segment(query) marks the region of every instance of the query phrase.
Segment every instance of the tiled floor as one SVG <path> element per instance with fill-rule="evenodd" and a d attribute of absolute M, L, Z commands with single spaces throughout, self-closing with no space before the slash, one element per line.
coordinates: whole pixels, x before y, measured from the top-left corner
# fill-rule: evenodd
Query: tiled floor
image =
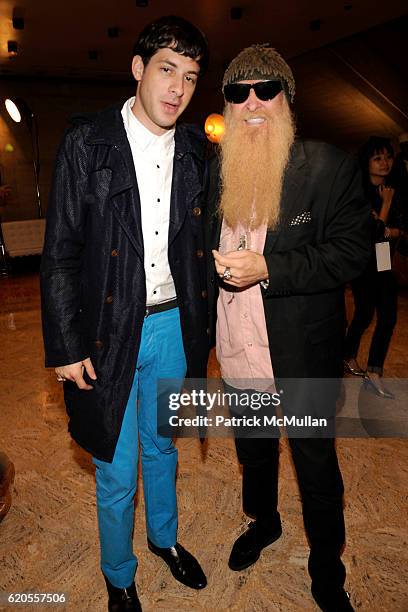
<path fill-rule="evenodd" d="M 12 510 L 0 526 L 0 591 L 67 592 L 69 600 L 68 610 L 101 612 L 107 608 L 103 581 L 99 571 L 93 469 L 89 456 L 73 443 L 66 432 L 66 419 L 61 390 L 52 371 L 44 370 L 43 365 L 37 275 L 0 279 L 0 447 L 9 454 L 17 467 Z M 208 576 L 209 586 L 202 592 L 191 591 L 175 582 L 161 562 L 146 550 L 142 494 L 138 499 L 134 539 L 140 562 L 137 579 L 143 610 L 190 611 L 309 611 L 316 609 L 310 595 L 306 568 L 308 551 L 301 518 L 299 495 L 287 445 L 283 442 L 280 483 L 280 506 L 284 527 L 283 537 L 264 552 L 256 565 L 240 573 L 229 572 L 226 565 L 231 545 L 244 521 L 240 506 L 240 474 L 231 440 L 213 439 L 203 448 L 197 440 L 183 439 L 178 442 L 180 462 L 178 482 L 181 542 L 198 556 Z M 345 507 L 348 534 L 344 559 L 348 572 L 347 586 L 351 589 L 355 608 L 364 612 L 408 612 L 407 439 L 339 439 L 338 450 L 346 488 Z M 399 321 L 387 362 L 386 376 L 402 378 L 408 375 L 408 295 L 406 291 L 401 297 Z M 212 374 L 217 372 L 214 357 L 210 369 Z"/>

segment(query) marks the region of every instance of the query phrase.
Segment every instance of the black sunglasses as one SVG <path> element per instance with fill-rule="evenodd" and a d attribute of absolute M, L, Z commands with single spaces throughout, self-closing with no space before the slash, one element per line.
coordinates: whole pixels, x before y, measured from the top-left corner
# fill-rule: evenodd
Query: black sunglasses
<path fill-rule="evenodd" d="M 247 100 L 250 94 L 250 90 L 253 89 L 258 99 L 263 101 L 267 101 L 272 99 L 282 91 L 283 89 L 281 81 L 277 80 L 270 80 L 266 81 L 261 81 L 254 84 L 250 84 L 236 83 L 225 85 L 223 89 L 224 96 L 226 101 L 231 103 L 238 104 L 242 103 Z"/>

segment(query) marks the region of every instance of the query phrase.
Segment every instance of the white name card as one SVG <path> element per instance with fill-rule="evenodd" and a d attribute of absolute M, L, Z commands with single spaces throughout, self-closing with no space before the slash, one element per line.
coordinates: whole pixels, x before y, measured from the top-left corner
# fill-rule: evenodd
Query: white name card
<path fill-rule="evenodd" d="M 391 270 L 391 265 L 390 246 L 389 242 L 380 242 L 375 244 L 376 257 L 377 267 L 377 271 L 381 272 L 382 271 Z"/>

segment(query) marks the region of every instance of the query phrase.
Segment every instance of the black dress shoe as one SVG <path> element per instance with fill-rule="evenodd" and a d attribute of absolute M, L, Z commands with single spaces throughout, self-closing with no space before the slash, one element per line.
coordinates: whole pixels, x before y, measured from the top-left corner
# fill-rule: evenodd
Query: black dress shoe
<path fill-rule="evenodd" d="M 128 588 L 118 588 L 113 586 L 104 575 L 108 593 L 108 612 L 142 612 L 142 608 L 137 593 L 134 581 Z"/>
<path fill-rule="evenodd" d="M 258 529 L 256 521 L 250 523 L 247 529 L 234 543 L 229 559 L 228 564 L 230 569 L 236 571 L 240 571 L 252 565 L 259 559 L 262 549 L 276 541 L 282 535 L 282 529 L 280 524 L 276 526 L 274 531 L 267 533 L 264 530 Z"/>
<path fill-rule="evenodd" d="M 342 587 L 335 590 L 330 590 L 326 587 L 320 589 L 312 585 L 311 592 L 317 604 L 323 612 L 355 612 L 350 602 L 350 595 Z"/>
<path fill-rule="evenodd" d="M 193 555 L 186 550 L 178 543 L 173 547 L 163 548 L 158 547 L 148 539 L 148 546 L 150 551 L 164 560 L 169 567 L 174 578 L 186 586 L 195 589 L 203 589 L 207 584 L 207 579 L 200 565 Z"/>

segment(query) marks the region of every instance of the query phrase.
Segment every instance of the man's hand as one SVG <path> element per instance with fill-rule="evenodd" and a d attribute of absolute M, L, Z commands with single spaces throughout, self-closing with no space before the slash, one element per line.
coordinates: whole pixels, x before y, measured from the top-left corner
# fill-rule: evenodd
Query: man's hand
<path fill-rule="evenodd" d="M 237 287 L 246 287 L 257 283 L 268 278 L 268 271 L 265 259 L 262 254 L 249 250 L 231 251 L 222 256 L 216 249 L 212 251 L 215 261 L 216 271 L 226 284 Z M 222 277 L 226 268 L 229 268 L 231 275 L 230 281 Z"/>
<path fill-rule="evenodd" d="M 83 376 L 84 368 L 88 375 L 92 380 L 96 380 L 97 378 L 90 358 L 87 358 L 82 361 L 64 366 L 60 366 L 54 369 L 58 378 L 68 380 L 75 382 L 80 389 L 85 390 L 90 390 L 94 388 L 85 382 Z"/>

